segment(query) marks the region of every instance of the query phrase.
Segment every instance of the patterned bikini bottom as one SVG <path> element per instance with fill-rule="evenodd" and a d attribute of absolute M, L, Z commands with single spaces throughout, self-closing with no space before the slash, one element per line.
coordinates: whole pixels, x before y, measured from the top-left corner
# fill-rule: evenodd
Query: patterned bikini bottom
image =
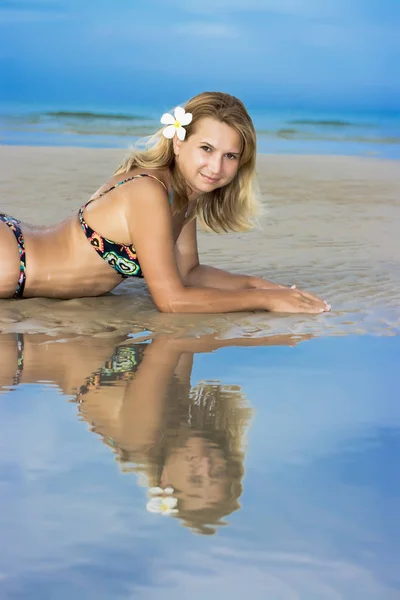
<path fill-rule="evenodd" d="M 3 213 L 0 213 L 0 222 L 4 222 L 13 232 L 16 239 L 20 257 L 20 266 L 19 277 L 15 292 L 13 298 L 22 298 L 24 290 L 26 278 L 26 258 L 24 240 L 22 232 L 20 225 L 20 221 L 14 218 Z"/>

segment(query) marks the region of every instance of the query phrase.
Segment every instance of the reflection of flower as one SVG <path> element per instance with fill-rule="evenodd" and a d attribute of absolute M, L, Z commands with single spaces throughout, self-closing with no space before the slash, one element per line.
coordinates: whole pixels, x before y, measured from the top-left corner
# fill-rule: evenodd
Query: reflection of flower
<path fill-rule="evenodd" d="M 161 123 L 168 126 L 163 129 L 163 135 L 168 139 L 174 138 L 175 132 L 179 140 L 183 141 L 186 135 L 186 131 L 183 127 L 190 124 L 192 120 L 192 113 L 186 113 L 184 108 L 177 106 L 174 111 L 174 116 L 168 113 L 164 113 L 161 118 Z"/>
<path fill-rule="evenodd" d="M 174 490 L 172 487 L 168 487 L 163 490 L 162 488 L 158 487 L 153 487 L 155 488 L 150 488 L 148 493 L 151 497 L 149 501 L 146 506 L 147 510 L 154 513 L 160 513 L 164 515 L 169 515 L 179 512 L 176 508 L 178 502 L 177 498 L 173 497 Z"/>

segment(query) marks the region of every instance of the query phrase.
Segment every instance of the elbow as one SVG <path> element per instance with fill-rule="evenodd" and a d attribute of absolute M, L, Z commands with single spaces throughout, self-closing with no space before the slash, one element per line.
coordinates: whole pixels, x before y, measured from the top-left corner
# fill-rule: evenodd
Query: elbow
<path fill-rule="evenodd" d="M 169 304 L 160 304 L 162 305 L 157 305 L 157 309 L 162 313 L 169 313 L 169 314 L 182 312 L 182 310 L 180 310 L 178 306 Z"/>
<path fill-rule="evenodd" d="M 197 264 L 191 268 L 187 273 L 183 274 L 182 275 L 182 280 L 185 287 L 190 287 L 196 284 L 196 270 L 199 266 L 199 264 Z"/>
<path fill-rule="evenodd" d="M 170 313 L 168 314 L 183 312 L 183 307 L 184 303 L 183 303 L 181 298 L 173 296 L 175 297 L 166 297 L 154 299 L 155 304 L 159 312 L 164 313 Z"/>
<path fill-rule="evenodd" d="M 163 303 L 156 303 L 156 306 L 159 312 L 164 313 L 171 313 L 175 312 L 172 307 L 170 303 L 166 302 L 161 302 Z"/>
<path fill-rule="evenodd" d="M 182 304 L 176 301 L 174 302 L 167 302 L 157 303 L 156 305 L 160 313 L 167 313 L 171 314 L 176 313 L 185 312 Z"/>

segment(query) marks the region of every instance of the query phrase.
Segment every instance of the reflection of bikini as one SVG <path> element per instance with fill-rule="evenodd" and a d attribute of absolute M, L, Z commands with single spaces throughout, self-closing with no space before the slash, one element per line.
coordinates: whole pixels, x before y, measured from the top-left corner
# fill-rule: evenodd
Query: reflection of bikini
<path fill-rule="evenodd" d="M 90 376 L 86 378 L 85 384 L 81 385 L 78 392 L 75 396 L 74 400 L 78 405 L 82 404 L 84 395 L 91 391 L 95 391 L 102 387 L 111 386 L 117 381 L 129 381 L 133 378 L 138 365 L 141 361 L 143 353 L 146 347 L 146 343 L 134 346 L 119 346 L 115 349 L 115 353 L 106 361 L 104 366 Z M 114 439 L 103 434 L 104 441 L 113 448 L 116 445 Z"/>
<path fill-rule="evenodd" d="M 23 371 L 24 367 L 24 335 L 20 333 L 16 333 L 15 335 L 17 350 L 17 364 L 13 379 L 13 385 L 15 386 L 19 385 Z"/>
<path fill-rule="evenodd" d="M 124 278 L 132 276 L 143 277 L 141 269 L 137 258 L 136 251 L 133 245 L 126 245 L 114 242 L 102 236 L 91 229 L 84 219 L 83 215 L 83 211 L 89 203 L 121 185 L 136 178 L 146 177 L 150 177 L 160 182 L 163 187 L 167 190 L 165 184 L 155 176 L 143 173 L 121 181 L 104 192 L 92 199 L 78 211 L 79 218 L 83 231 L 91 244 L 102 258 Z M 23 234 L 20 226 L 21 222 L 14 218 L 3 213 L 0 213 L 0 222 L 4 222 L 12 231 L 16 239 L 20 257 L 20 273 L 16 289 L 13 298 L 22 298 L 24 290 L 26 278 L 26 258 Z M 172 193 L 171 191 L 170 204 L 172 201 Z"/>
<path fill-rule="evenodd" d="M 16 239 L 20 257 L 20 272 L 18 281 L 16 289 L 13 298 L 22 298 L 25 285 L 26 275 L 26 258 L 25 251 L 24 240 L 22 232 L 20 225 L 20 221 L 3 213 L 0 213 L 0 221 L 5 223 L 12 231 Z"/>
<path fill-rule="evenodd" d="M 146 344 L 138 344 L 134 346 L 118 346 L 113 354 L 105 363 L 105 365 L 86 378 L 85 384 L 81 385 L 78 392 L 75 397 L 75 400 L 79 405 L 82 401 L 82 397 L 90 391 L 94 391 L 104 386 L 109 386 L 118 381 L 129 381 L 133 378 L 138 366 L 142 359 L 142 355 L 146 348 Z"/>
<path fill-rule="evenodd" d="M 82 396 L 92 390 L 96 390 L 103 386 L 110 386 L 116 381 L 128 381 L 132 379 L 143 357 L 147 344 L 137 344 L 130 346 L 120 346 L 116 347 L 114 354 L 106 361 L 104 366 L 85 379 L 87 381 L 80 387 L 78 393 L 75 397 L 75 402 L 82 403 Z M 16 333 L 17 353 L 17 366 L 13 380 L 13 385 L 18 385 L 23 371 L 24 363 L 24 334 Z"/>
<path fill-rule="evenodd" d="M 163 187 L 167 190 L 165 184 L 155 176 L 143 173 L 118 182 L 117 184 L 93 198 L 79 210 L 79 219 L 83 230 L 88 240 L 102 258 L 124 278 L 134 276 L 139 277 L 143 277 L 141 269 L 134 246 L 117 243 L 110 240 L 102 236 L 91 229 L 84 219 L 83 215 L 83 211 L 88 204 L 119 186 L 129 181 L 143 177 L 150 177 L 160 182 Z"/>

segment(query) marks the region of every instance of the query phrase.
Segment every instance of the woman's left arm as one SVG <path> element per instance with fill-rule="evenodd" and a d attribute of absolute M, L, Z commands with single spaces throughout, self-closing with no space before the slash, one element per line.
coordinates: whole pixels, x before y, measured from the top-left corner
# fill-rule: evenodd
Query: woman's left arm
<path fill-rule="evenodd" d="M 207 287 L 212 287 L 220 289 L 248 289 L 252 288 L 263 289 L 282 288 L 287 286 L 280 285 L 265 279 L 249 275 L 235 274 L 224 270 L 209 266 L 200 264 L 191 270 L 184 280 L 186 286 Z"/>
<path fill-rule="evenodd" d="M 175 246 L 175 251 L 178 267 L 183 281 L 186 286 L 201 287 L 208 287 L 220 289 L 230 289 L 234 290 L 255 288 L 262 289 L 281 288 L 286 287 L 261 278 L 249 275 L 234 274 L 224 270 L 209 266 L 200 264 L 198 252 L 196 225 L 195 219 L 184 225 Z"/>

